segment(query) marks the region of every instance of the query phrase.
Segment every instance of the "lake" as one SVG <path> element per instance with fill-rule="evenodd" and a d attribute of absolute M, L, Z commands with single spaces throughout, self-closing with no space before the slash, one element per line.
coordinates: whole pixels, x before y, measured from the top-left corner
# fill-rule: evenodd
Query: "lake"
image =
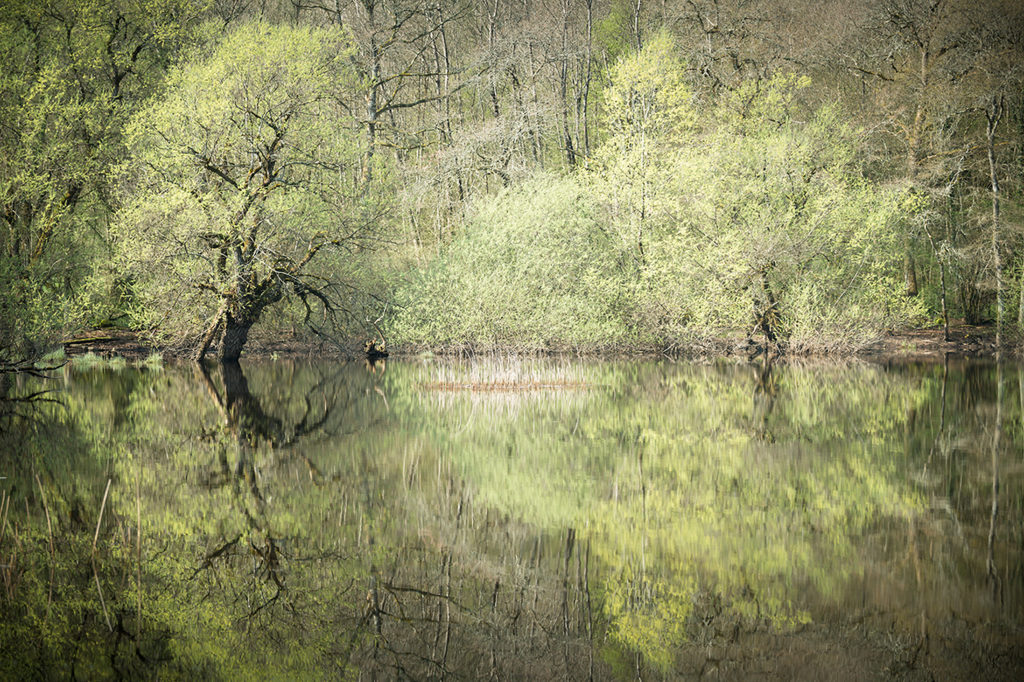
<path fill-rule="evenodd" d="M 47 390 L 43 402 L 6 402 L 0 422 L 0 679 L 164 679 L 1022 679 L 1024 673 L 1024 366 L 957 360 L 928 364 L 686 362 L 484 358 L 473 360 L 412 359 L 384 364 L 253 361 L 227 367 L 68 365 L 48 381 L 22 378 L 3 387 L 8 399 Z"/>

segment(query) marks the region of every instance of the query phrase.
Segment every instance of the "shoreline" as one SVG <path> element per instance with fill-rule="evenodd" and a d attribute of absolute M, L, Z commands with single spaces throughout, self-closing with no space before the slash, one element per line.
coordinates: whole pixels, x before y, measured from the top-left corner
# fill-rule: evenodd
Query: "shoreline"
<path fill-rule="evenodd" d="M 796 359 L 819 358 L 861 360 L 881 364 L 897 362 L 930 362 L 941 361 L 948 357 L 960 359 L 996 359 L 997 355 L 994 340 L 995 331 L 993 325 L 974 325 L 958 324 L 950 327 L 950 341 L 945 341 L 941 327 L 919 328 L 892 333 L 857 351 L 850 353 L 826 354 L 803 353 L 781 356 Z M 76 335 L 60 344 L 66 358 L 74 358 L 92 354 L 104 359 L 120 358 L 130 363 L 142 363 L 155 354 L 159 354 L 164 361 L 186 361 L 189 354 L 160 348 L 147 343 L 134 331 L 118 329 L 96 329 Z M 293 338 L 273 341 L 254 341 L 244 354 L 243 359 L 263 360 L 284 358 L 295 359 L 323 358 L 345 360 L 364 359 L 354 343 L 351 353 Z M 684 352 L 630 351 L 588 353 L 595 357 L 662 357 L 683 358 L 690 356 Z M 722 344 L 723 352 L 698 354 L 692 357 L 744 357 L 754 359 L 746 346 L 730 346 Z M 1020 348 L 1015 346 L 1003 349 L 1003 358 L 1017 357 Z M 391 354 L 394 359 L 417 357 L 419 351 L 399 352 Z M 433 351 L 435 355 L 442 356 L 459 354 Z M 551 356 L 568 353 L 551 352 Z"/>

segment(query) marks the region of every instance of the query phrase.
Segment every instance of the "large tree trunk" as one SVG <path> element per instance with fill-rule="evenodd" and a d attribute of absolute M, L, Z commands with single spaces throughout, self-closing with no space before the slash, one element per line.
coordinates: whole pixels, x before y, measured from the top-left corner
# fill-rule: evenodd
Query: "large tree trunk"
<path fill-rule="evenodd" d="M 218 353 L 218 359 L 222 362 L 236 362 L 239 358 L 243 348 L 247 341 L 252 322 L 236 320 L 229 312 L 225 314 L 224 328 Z"/>
<path fill-rule="evenodd" d="M 222 362 L 234 362 L 238 360 L 247 341 L 251 327 L 258 322 L 263 312 L 268 306 L 282 299 L 284 292 L 280 280 L 272 273 L 256 286 L 247 288 L 245 280 L 240 278 L 238 289 L 247 289 L 242 295 L 225 300 L 222 304 L 219 326 L 220 334 L 220 345 L 218 351 L 218 360 Z M 208 336 L 204 341 L 203 353 L 209 342 Z M 212 329 L 214 338 L 218 329 Z"/>

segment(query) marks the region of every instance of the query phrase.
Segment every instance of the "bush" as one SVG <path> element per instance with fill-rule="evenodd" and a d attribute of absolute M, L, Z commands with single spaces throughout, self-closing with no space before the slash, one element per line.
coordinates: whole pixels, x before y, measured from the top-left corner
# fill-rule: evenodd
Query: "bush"
<path fill-rule="evenodd" d="M 419 346 L 428 345 L 480 349 L 510 348 L 520 350 L 569 349 L 582 350 L 621 344 L 626 338 L 623 313 L 629 303 L 615 244 L 599 223 L 594 200 L 574 178 L 541 175 L 482 204 L 459 236 L 424 273 L 411 274 L 398 293 L 399 312 L 391 330 L 395 342 Z"/>

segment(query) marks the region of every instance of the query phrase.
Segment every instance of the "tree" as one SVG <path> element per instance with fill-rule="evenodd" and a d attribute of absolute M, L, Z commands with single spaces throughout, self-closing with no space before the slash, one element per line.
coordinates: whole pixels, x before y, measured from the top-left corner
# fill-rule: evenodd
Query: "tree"
<path fill-rule="evenodd" d="M 689 146 L 677 151 L 669 186 L 661 192 L 675 198 L 673 230 L 649 248 L 649 271 L 658 300 L 678 300 L 678 315 L 691 326 L 716 334 L 750 325 L 772 344 L 821 349 L 852 348 L 871 340 L 882 330 L 908 322 L 917 313 L 914 304 L 897 295 L 895 252 L 891 225 L 906 208 L 899 196 L 865 182 L 853 160 L 854 137 L 834 107 L 804 113 L 797 93 L 809 85 L 808 79 L 780 75 L 767 82 L 747 82 L 721 101 L 711 126 Z"/>
<path fill-rule="evenodd" d="M 604 195 L 610 198 L 613 221 L 619 226 L 625 247 L 642 269 L 646 264 L 645 243 L 658 188 L 664 185 L 670 164 L 669 160 L 677 147 L 682 145 L 696 123 L 689 90 L 683 79 L 683 65 L 678 58 L 671 37 L 659 32 L 640 51 L 624 56 L 612 67 L 604 101 L 604 122 L 608 137 L 595 155 L 595 179 Z"/>
<path fill-rule="evenodd" d="M 107 256 L 105 228 L 112 209 L 108 172 L 122 157 L 121 137 L 127 120 L 163 77 L 169 56 L 187 42 L 204 8 L 196 0 L 118 0 L 106 3 L 60 0 L 44 3 L 15 0 L 0 5 L 0 326 L 0 355 L 23 356 L 39 351 L 39 345 L 65 331 L 73 304 L 81 302 L 80 286 Z"/>
<path fill-rule="evenodd" d="M 571 177 L 540 175 L 479 204 L 472 219 L 428 271 L 408 282 L 398 294 L 399 311 L 391 331 L 403 342 L 415 345 L 443 344 L 452 348 L 469 347 L 480 350 L 508 347 L 526 351 L 558 349 L 594 349 L 621 339 L 621 292 L 615 240 L 602 229 L 594 201 L 587 189 Z"/>
<path fill-rule="evenodd" d="M 291 293 L 305 306 L 305 322 L 320 332 L 347 312 L 352 287 L 333 273 L 315 267 L 329 251 L 357 255 L 368 245 L 381 207 L 372 187 L 361 184 L 357 125 L 345 96 L 357 85 L 350 64 L 352 47 L 343 30 L 276 27 L 257 23 L 239 26 L 218 44 L 210 57 L 188 63 L 172 74 L 165 94 L 137 117 L 131 128 L 131 144 L 136 160 L 127 168 L 126 181 L 131 200 L 120 218 L 119 251 L 126 269 L 134 275 L 139 302 L 137 322 L 158 326 L 196 344 L 197 359 L 219 338 L 219 359 L 237 360 L 252 329 L 267 308 Z M 318 312 L 321 322 L 313 324 L 312 313 Z"/>
<path fill-rule="evenodd" d="M 945 308 L 947 271 L 958 279 L 963 317 L 971 324 L 984 320 L 990 252 L 977 228 L 980 219 L 961 209 L 986 183 L 988 172 L 973 173 L 969 162 L 983 147 L 973 138 L 981 119 L 978 101 L 987 99 L 984 83 L 992 78 L 987 73 L 995 63 L 1006 77 L 1013 72 L 1019 59 L 1019 44 L 1013 45 L 1013 35 L 1020 24 L 1019 4 L 994 0 L 982 4 L 963 0 L 883 0 L 867 7 L 872 18 L 856 37 L 857 47 L 849 46 L 853 56 L 850 70 L 864 78 L 864 86 L 874 97 L 873 107 L 863 115 L 869 125 L 879 125 L 892 136 L 877 136 L 883 162 L 891 166 L 889 172 L 927 200 L 914 230 L 909 222 L 903 231 L 904 271 L 907 295 L 917 295 L 920 251 L 914 245 L 919 233 L 928 238 L 940 270 L 940 294 Z"/>

